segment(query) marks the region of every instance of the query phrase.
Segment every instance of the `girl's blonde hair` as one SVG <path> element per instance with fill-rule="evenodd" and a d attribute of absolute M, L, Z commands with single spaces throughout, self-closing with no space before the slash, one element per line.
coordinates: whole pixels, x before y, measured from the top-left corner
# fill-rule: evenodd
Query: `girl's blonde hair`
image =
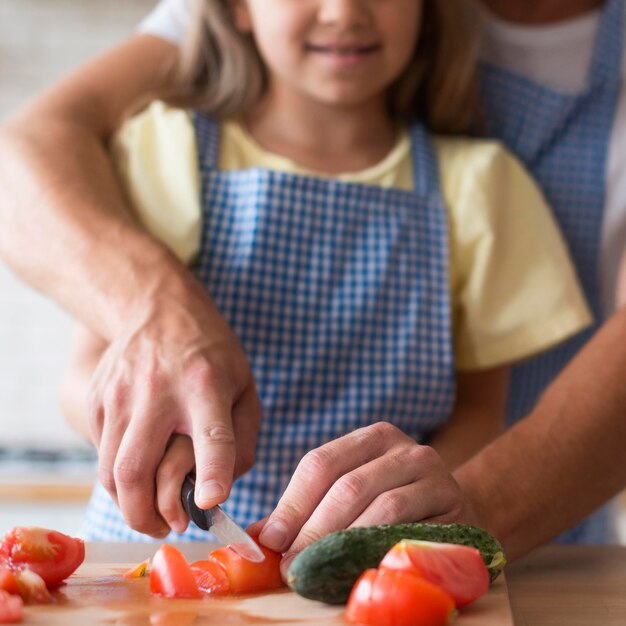
<path fill-rule="evenodd" d="M 392 114 L 404 120 L 422 119 L 432 131 L 440 133 L 464 133 L 477 115 L 476 51 L 477 47 L 476 29 L 472 27 L 464 0 L 423 0 L 423 11 L 420 37 L 412 60 L 407 68 L 391 87 L 389 93 L 389 105 Z M 219 118 L 241 113 L 257 102 L 262 95 L 267 83 L 265 68 L 252 36 L 241 32 L 234 25 L 229 0 L 193 0 L 193 16 L 191 30 L 183 43 L 178 71 L 180 82 L 174 103 L 200 109 Z"/>

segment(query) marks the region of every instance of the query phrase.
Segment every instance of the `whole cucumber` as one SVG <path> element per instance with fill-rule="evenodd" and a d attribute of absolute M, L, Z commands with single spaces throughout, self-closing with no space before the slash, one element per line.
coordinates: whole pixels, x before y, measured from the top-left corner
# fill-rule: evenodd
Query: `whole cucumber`
<path fill-rule="evenodd" d="M 346 604 L 353 585 L 365 569 L 376 568 L 389 549 L 404 538 L 465 545 L 478 549 L 489 571 L 491 583 L 498 577 L 506 562 L 500 543 L 485 530 L 472 526 L 460 524 L 411 523 L 413 524 L 383 525 L 343 530 L 329 534 L 306 548 L 293 560 L 288 572 L 288 586 L 301 596 L 331 604 Z"/>

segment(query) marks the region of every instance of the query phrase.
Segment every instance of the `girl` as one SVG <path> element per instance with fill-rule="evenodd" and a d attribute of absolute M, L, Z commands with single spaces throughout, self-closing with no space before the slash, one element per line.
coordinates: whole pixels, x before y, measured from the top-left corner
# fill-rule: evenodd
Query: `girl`
<path fill-rule="evenodd" d="M 238 336 L 251 363 L 264 412 L 254 468 L 236 482 L 225 507 L 243 524 L 271 514 L 281 494 L 303 493 L 310 503 L 298 510 L 300 526 L 294 534 L 273 518 L 260 538 L 273 547 L 301 546 L 315 537 L 307 525 L 315 523 L 316 535 L 347 526 L 437 517 L 437 510 L 423 511 L 413 497 L 430 453 L 416 442 L 430 441 L 452 468 L 466 459 L 498 432 L 503 416 L 508 364 L 546 348 L 583 328 L 590 321 L 561 240 L 538 190 L 515 160 L 496 143 L 431 137 L 430 132 L 463 132 L 474 114 L 473 57 L 457 2 L 401 0 L 224 0 L 197 3 L 193 32 L 186 42 L 183 67 L 186 88 L 177 100 L 195 109 L 194 115 L 156 103 L 122 129 L 115 151 L 122 176 L 141 221 L 183 258 L 194 261 L 195 273 Z M 102 488 L 96 489 L 88 518 L 88 539 L 142 538 L 123 524 L 161 536 L 156 519 L 179 531 L 187 525 L 179 501 L 180 485 L 194 464 L 190 438 L 162 439 L 169 405 L 162 403 L 152 415 L 160 468 L 147 476 L 141 503 L 130 497 L 124 471 L 107 484 L 122 513 Z M 136 421 L 116 421 L 97 395 L 92 400 L 99 450 L 126 458 Z M 85 374 L 92 372 L 107 343 L 83 330 L 65 386 L 70 396 L 83 395 Z M 121 416 L 125 414 L 124 380 L 110 388 Z M 212 345 L 223 343 L 222 328 L 216 328 Z M 189 527 L 184 537 L 201 538 L 203 533 Z M 85 412 L 70 416 L 85 429 Z"/>

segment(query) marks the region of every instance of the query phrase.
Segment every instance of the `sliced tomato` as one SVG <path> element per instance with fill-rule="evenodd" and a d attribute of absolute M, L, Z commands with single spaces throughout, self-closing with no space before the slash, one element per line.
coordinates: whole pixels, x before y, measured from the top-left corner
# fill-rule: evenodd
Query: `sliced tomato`
<path fill-rule="evenodd" d="M 216 560 L 213 559 L 197 561 L 191 564 L 191 569 L 194 575 L 199 589 L 204 593 L 208 594 L 229 592 L 230 588 L 228 577 L 224 566 Z"/>
<path fill-rule="evenodd" d="M 6 533 L 0 542 L 0 562 L 12 567 L 25 566 L 40 576 L 49 588 L 56 587 L 75 571 L 84 560 L 85 552 L 84 543 L 81 539 L 72 537 L 56 531 L 33 527 L 16 527 Z"/>
<path fill-rule="evenodd" d="M 359 624 L 372 624 L 371 615 L 371 602 L 373 586 L 378 574 L 378 569 L 367 569 L 362 574 L 353 587 L 347 604 L 346 613 L 346 618 L 351 622 Z"/>
<path fill-rule="evenodd" d="M 252 593 L 280 588 L 284 586 L 280 570 L 281 554 L 271 550 L 259 544 L 256 538 L 254 538 L 265 556 L 264 562 L 256 563 L 242 557 L 229 547 L 221 547 L 210 553 L 208 559 L 218 562 L 224 567 L 229 583 L 229 591 L 233 593 Z"/>
<path fill-rule="evenodd" d="M 489 574 L 478 549 L 461 545 L 414 540 L 404 540 L 392 547 L 378 566 L 381 568 L 413 572 L 444 589 L 454 600 L 458 608 L 462 607 L 482 596 L 489 590 Z"/>
<path fill-rule="evenodd" d="M 10 594 L 19 594 L 19 586 L 17 580 L 13 571 L 6 566 L 0 565 L 0 590 L 4 591 Z"/>
<path fill-rule="evenodd" d="M 143 561 L 136 566 L 127 571 L 123 574 L 123 578 L 128 579 L 132 579 L 136 578 L 145 577 L 149 572 L 150 559 Z"/>
<path fill-rule="evenodd" d="M 439 587 L 415 574 L 400 570 L 377 569 L 379 570 L 366 570 L 356 582 L 348 601 L 346 616 L 350 622 L 374 626 L 445 626 L 451 622 L 455 614 L 455 605 L 453 599 Z"/>
<path fill-rule="evenodd" d="M 150 590 L 154 594 L 170 598 L 201 598 L 202 594 L 196 583 L 194 575 L 187 561 L 180 551 L 171 545 L 163 544 L 153 557 L 150 573 Z"/>
<path fill-rule="evenodd" d="M 11 624 L 21 622 L 23 617 L 23 601 L 19 596 L 10 594 L 8 592 L 0 590 L 0 624 Z"/>

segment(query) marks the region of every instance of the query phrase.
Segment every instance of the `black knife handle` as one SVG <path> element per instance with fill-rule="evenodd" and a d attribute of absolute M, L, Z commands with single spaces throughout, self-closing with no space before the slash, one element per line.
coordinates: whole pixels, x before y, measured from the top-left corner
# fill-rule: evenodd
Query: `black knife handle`
<path fill-rule="evenodd" d="M 200 509 L 195 502 L 195 481 L 193 475 L 189 474 L 186 478 L 183 484 L 181 492 L 181 498 L 184 509 L 194 523 L 202 530 L 207 530 L 211 527 L 213 520 L 213 515 L 211 509 L 207 510 Z"/>

